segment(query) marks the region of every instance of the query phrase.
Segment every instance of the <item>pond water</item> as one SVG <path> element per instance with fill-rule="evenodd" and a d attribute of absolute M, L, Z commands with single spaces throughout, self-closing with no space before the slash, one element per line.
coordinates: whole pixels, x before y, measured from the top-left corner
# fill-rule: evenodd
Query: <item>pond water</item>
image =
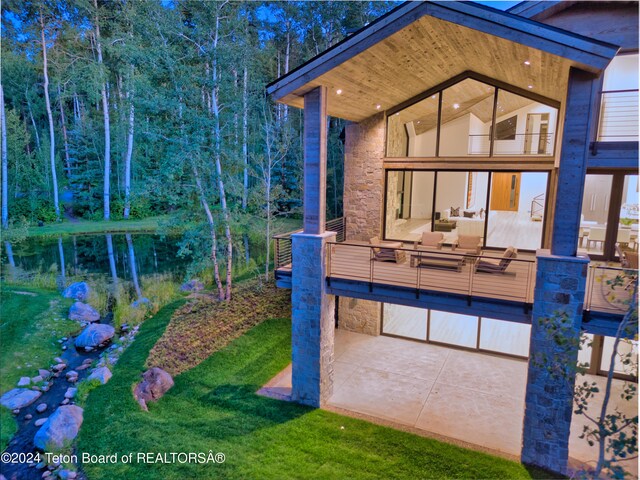
<path fill-rule="evenodd" d="M 195 253 L 179 255 L 181 237 L 138 233 L 140 234 L 102 234 L 69 236 L 58 238 L 48 238 L 32 237 L 14 245 L 4 242 L 0 259 L 4 281 L 42 287 L 53 285 L 62 288 L 72 282 L 89 278 L 110 283 L 127 283 L 138 291 L 145 279 L 149 282 L 155 277 L 178 283 L 185 281 L 190 275 L 190 267 L 200 262 Z M 234 275 L 264 264 L 264 240 L 246 237 L 235 246 L 235 256 Z"/>

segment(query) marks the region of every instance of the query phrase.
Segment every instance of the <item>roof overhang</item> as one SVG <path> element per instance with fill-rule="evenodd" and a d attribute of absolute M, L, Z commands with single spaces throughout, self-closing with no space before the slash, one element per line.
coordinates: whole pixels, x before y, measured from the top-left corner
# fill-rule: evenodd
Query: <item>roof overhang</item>
<path fill-rule="evenodd" d="M 574 67 L 597 74 L 601 73 L 619 49 L 614 45 L 591 39 L 489 7 L 469 2 L 406 2 L 336 45 L 268 85 L 267 91 L 276 101 L 302 108 L 304 95 L 319 85 L 327 86 L 333 94 L 329 96 L 328 115 L 358 121 L 399 104 L 461 72 L 470 70 L 525 89 L 530 85 L 537 93 L 561 102 L 569 68 Z M 523 60 L 529 60 L 531 65 L 523 69 Z M 336 95 L 338 89 L 342 90 L 342 95 Z"/>

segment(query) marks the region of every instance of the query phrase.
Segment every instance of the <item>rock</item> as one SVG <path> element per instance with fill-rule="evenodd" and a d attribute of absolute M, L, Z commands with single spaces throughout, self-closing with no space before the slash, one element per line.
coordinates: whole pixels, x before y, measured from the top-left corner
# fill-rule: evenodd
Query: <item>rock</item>
<path fill-rule="evenodd" d="M 58 477 L 62 480 L 72 480 L 76 478 L 77 477 L 77 473 L 73 471 L 63 469 L 58 472 Z"/>
<path fill-rule="evenodd" d="M 12 414 L 15 416 L 19 415 L 20 411 L 20 409 L 14 409 L 13 411 L 12 409 Z"/>
<path fill-rule="evenodd" d="M 190 292 L 198 292 L 204 290 L 204 284 L 197 279 L 193 279 L 183 284 L 180 288 L 181 291 Z"/>
<path fill-rule="evenodd" d="M 42 478 L 47 478 L 51 476 L 53 474 L 48 470 L 47 470 L 42 474 Z"/>
<path fill-rule="evenodd" d="M 40 463 L 36 464 L 36 468 L 40 470 L 44 469 L 47 465 L 45 462 L 38 462 Z"/>
<path fill-rule="evenodd" d="M 42 392 L 30 389 L 22 388 L 16 388 L 7 392 L 0 397 L 0 404 L 11 410 L 16 409 L 20 409 L 31 404 L 42 395 Z"/>
<path fill-rule="evenodd" d="M 85 352 L 89 352 L 93 351 L 94 348 L 89 346 L 88 346 L 84 348 L 85 350 Z"/>
<path fill-rule="evenodd" d="M 61 349 L 64 351 L 67 350 L 68 347 L 65 345 L 63 345 Z"/>
<path fill-rule="evenodd" d="M 41 388 L 41 389 L 43 392 L 47 392 L 50 388 L 49 385 L 46 385 Z"/>
<path fill-rule="evenodd" d="M 88 376 L 87 380 L 91 380 L 95 379 L 99 380 L 102 384 L 106 384 L 112 376 L 111 370 L 107 367 L 101 367 L 96 369 Z"/>
<path fill-rule="evenodd" d="M 134 396 L 141 406 L 143 410 L 147 411 L 148 409 L 146 403 L 148 401 L 155 401 L 162 397 L 174 384 L 173 380 L 170 374 L 163 370 L 157 367 L 154 367 L 143 373 L 143 380 L 134 388 Z"/>
<path fill-rule="evenodd" d="M 41 403 L 36 407 L 36 411 L 39 413 L 43 413 L 47 408 L 48 407 L 46 403 Z"/>
<path fill-rule="evenodd" d="M 67 287 L 62 294 L 66 298 L 73 298 L 79 301 L 86 301 L 90 294 L 90 289 L 89 285 L 85 282 L 76 282 Z"/>
<path fill-rule="evenodd" d="M 31 420 L 33 418 L 32 414 L 26 414 L 24 417 L 25 420 Z"/>
<path fill-rule="evenodd" d="M 60 402 L 60 405 L 65 405 L 69 404 L 70 400 L 67 398 L 66 398 L 61 401 L 63 402 Z"/>
<path fill-rule="evenodd" d="M 54 362 L 58 363 L 62 363 L 65 361 L 61 360 L 63 359 L 59 357 L 55 357 L 54 360 Z"/>
<path fill-rule="evenodd" d="M 67 365 L 64 363 L 58 363 L 52 368 L 57 372 L 59 372 L 65 369 Z"/>
<path fill-rule="evenodd" d="M 23 387 L 27 386 L 31 384 L 31 380 L 30 377 L 21 377 L 17 384 L 18 387 Z"/>
<path fill-rule="evenodd" d="M 115 330 L 112 326 L 104 324 L 92 324 L 85 329 L 75 340 L 75 345 L 77 348 L 94 347 L 99 344 L 109 340 L 115 335 Z"/>
<path fill-rule="evenodd" d="M 45 379 L 41 376 L 39 375 L 31 378 L 31 382 L 35 384 L 42 382 Z"/>
<path fill-rule="evenodd" d="M 31 389 L 34 390 L 40 391 L 42 389 L 38 386 L 32 386 Z"/>
<path fill-rule="evenodd" d="M 72 370 L 66 373 L 67 380 L 70 377 L 77 377 L 79 372 Z"/>
<path fill-rule="evenodd" d="M 38 372 L 39 376 L 43 378 L 41 379 L 47 379 L 50 377 L 51 373 L 49 370 L 41 369 L 39 369 Z"/>
<path fill-rule="evenodd" d="M 73 320 L 91 323 L 96 321 L 100 319 L 100 314 L 94 308 L 87 304 L 77 301 L 70 308 L 68 318 L 71 320 Z"/>
<path fill-rule="evenodd" d="M 89 364 L 83 364 L 77 367 L 76 368 L 77 371 L 81 371 L 86 369 L 91 365 Z"/>
<path fill-rule="evenodd" d="M 44 418 L 37 419 L 34 423 L 35 426 L 38 427 L 42 426 L 48 419 L 48 417 L 44 417 Z"/>
<path fill-rule="evenodd" d="M 74 398 L 77 392 L 77 388 L 69 387 L 66 391 L 64 395 L 65 398 L 70 399 Z"/>
<path fill-rule="evenodd" d="M 66 405 L 58 408 L 39 429 L 34 438 L 34 443 L 37 448 L 44 450 L 48 448 L 55 450 L 69 444 L 77 435 L 83 420 L 83 409 L 74 405 Z"/>
<path fill-rule="evenodd" d="M 87 358 L 83 360 L 82 364 L 90 364 L 94 361 L 90 358 Z"/>
<path fill-rule="evenodd" d="M 149 299 L 145 297 L 142 297 L 132 302 L 131 306 L 135 308 L 138 308 L 142 306 L 150 306 L 151 303 Z"/>

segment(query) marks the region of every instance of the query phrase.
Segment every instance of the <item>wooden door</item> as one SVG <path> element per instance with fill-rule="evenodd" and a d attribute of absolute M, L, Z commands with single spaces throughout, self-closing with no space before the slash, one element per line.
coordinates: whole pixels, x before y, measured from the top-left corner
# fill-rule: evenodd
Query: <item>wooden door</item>
<path fill-rule="evenodd" d="M 491 190 L 490 209 L 494 211 L 518 211 L 521 176 L 520 172 L 506 173 L 496 173 L 492 173 Z"/>

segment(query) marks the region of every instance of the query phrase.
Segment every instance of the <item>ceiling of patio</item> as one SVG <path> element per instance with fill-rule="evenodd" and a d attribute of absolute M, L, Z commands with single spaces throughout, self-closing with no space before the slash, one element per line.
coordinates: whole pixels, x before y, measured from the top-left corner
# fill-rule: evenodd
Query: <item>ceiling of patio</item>
<path fill-rule="evenodd" d="M 281 99 L 282 103 L 302 108 L 304 94 L 320 85 L 328 86 L 328 114 L 357 122 L 397 105 L 465 71 L 469 70 L 558 101 L 563 101 L 566 95 L 568 73 L 570 66 L 578 66 L 575 62 L 534 48 L 427 15 L 307 83 Z"/>

